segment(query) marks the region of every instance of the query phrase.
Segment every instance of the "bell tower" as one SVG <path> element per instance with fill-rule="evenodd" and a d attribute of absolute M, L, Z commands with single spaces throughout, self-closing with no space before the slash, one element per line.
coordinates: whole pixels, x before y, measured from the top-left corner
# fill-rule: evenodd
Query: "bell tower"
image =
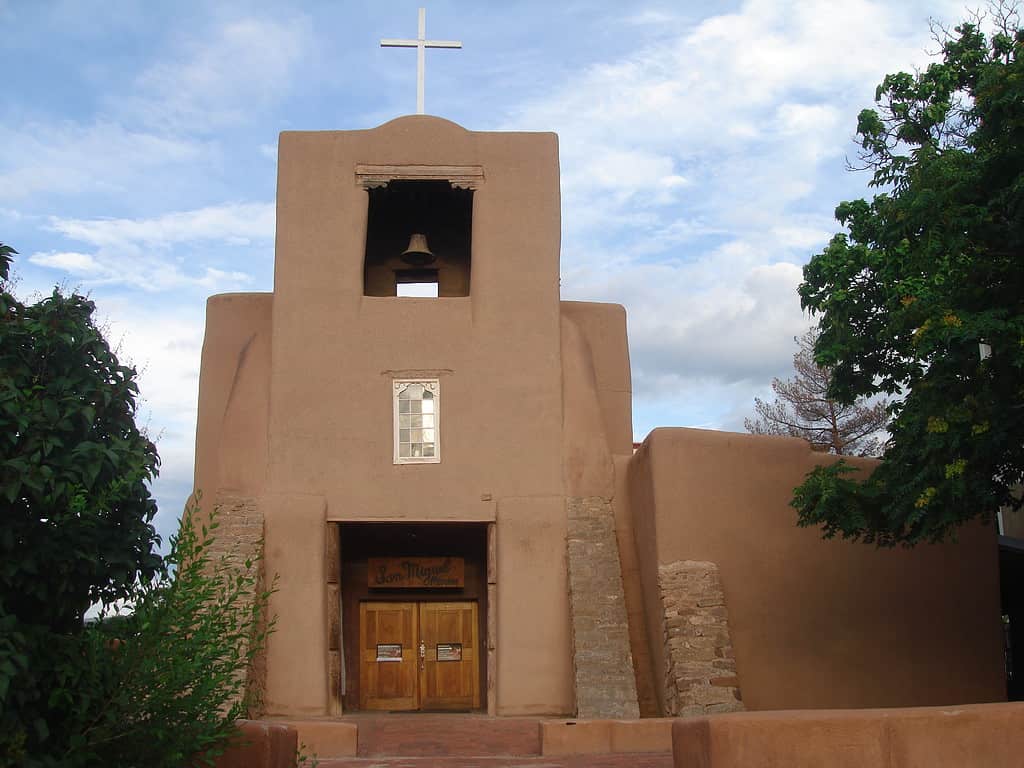
<path fill-rule="evenodd" d="M 423 542 L 423 553 L 463 559 L 466 571 L 463 600 L 476 606 L 481 706 L 497 712 L 523 711 L 533 699 L 552 712 L 572 711 L 571 646 L 567 601 L 562 451 L 561 313 L 558 284 L 560 224 L 557 138 L 551 133 L 474 133 L 439 118 L 410 115 L 365 132 L 285 132 L 280 139 L 277 235 L 270 384 L 267 531 L 295 536 L 297 496 L 322 498 L 327 537 L 340 537 L 342 626 L 352 629 L 338 645 L 336 667 L 345 669 L 346 706 L 414 707 L 411 678 L 396 677 L 402 696 L 381 696 L 376 674 L 397 674 L 403 662 L 373 662 L 359 679 L 360 659 L 377 651 L 358 647 L 358 628 L 381 591 L 366 586 L 365 559 L 388 556 L 387 544 L 421 532 L 398 556 L 415 556 L 415 541 Z M 488 702 L 484 686 L 507 668 L 540 662 L 559 672 L 551 678 L 496 688 Z M 488 584 L 486 571 L 502 561 L 538 584 L 525 590 L 509 578 L 504 598 L 497 573 Z M 528 627 L 512 618 L 530 592 L 530 608 L 548 619 Z M 291 643 L 280 623 L 267 652 L 287 654 Z M 273 664 L 268 664 L 268 706 L 290 684 L 276 684 Z M 534 542 L 527 562 L 514 554 L 524 541 Z M 495 553 L 489 567 L 484 547 L 490 528 Z M 405 649 L 412 635 L 407 633 L 390 644 Z"/>
<path fill-rule="evenodd" d="M 551 133 L 473 132 L 442 119 L 415 114 L 364 131 L 286 132 L 280 136 L 274 292 L 211 298 L 202 369 L 196 486 L 265 539 L 265 572 L 278 578 L 270 607 L 278 620 L 267 646 L 265 700 L 268 714 L 323 716 L 361 709 L 469 708 L 498 715 L 565 714 L 631 716 L 636 699 L 612 512 L 613 462 L 631 455 L 630 399 L 624 313 L 620 307 L 559 301 L 560 206 L 557 137 Z M 600 590 L 586 579 L 601 570 Z M 595 569 L 593 552 L 607 555 Z"/>

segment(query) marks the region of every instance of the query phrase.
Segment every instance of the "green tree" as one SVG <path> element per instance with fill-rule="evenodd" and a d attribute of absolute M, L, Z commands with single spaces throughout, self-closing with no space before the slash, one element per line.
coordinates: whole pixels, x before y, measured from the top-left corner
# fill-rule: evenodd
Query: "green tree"
<path fill-rule="evenodd" d="M 816 327 L 797 338 L 798 350 L 793 356 L 794 377 L 786 380 L 774 378 L 771 385 L 776 397 L 772 403 L 755 397 L 755 418 L 744 420 L 745 428 L 753 434 L 786 435 L 805 439 L 817 450 L 839 455 L 878 456 L 882 447 L 880 433 L 886 429 L 888 416 L 884 399 L 871 402 L 862 399 L 849 404 L 841 403 L 828 395 L 833 371 L 816 363 L 813 356 L 814 345 L 820 333 Z"/>
<path fill-rule="evenodd" d="M 8 290 L 9 269 L 15 250 L 0 243 L 0 557 L 0 759 L 16 750 L 46 754 L 48 744 L 72 722 L 87 698 L 69 694 L 80 671 L 84 614 L 92 603 L 128 598 L 139 581 L 151 579 L 161 569 L 161 558 L 152 550 L 159 540 L 151 522 L 157 509 L 147 486 L 159 467 L 155 447 L 135 425 L 136 372 L 120 364 L 94 323 L 94 303 L 79 295 L 64 296 L 58 291 L 34 304 L 23 304 Z"/>
<path fill-rule="evenodd" d="M 147 484 L 157 475 L 158 461 L 155 445 L 135 426 L 137 388 L 134 369 L 121 365 L 94 322 L 95 304 L 78 294 L 66 296 L 57 291 L 35 304 L 22 304 L 5 288 L 13 249 L 0 245 L 0 509 L 4 523 L 0 532 L 0 610 L 23 623 L 44 626 L 61 633 L 80 629 L 83 617 L 90 604 L 124 598 L 137 579 L 155 575 L 161 559 L 152 549 L 159 540 L 151 521 L 157 509 Z"/>
<path fill-rule="evenodd" d="M 189 509 L 165 560 L 153 550 L 159 541 L 151 521 L 157 509 L 147 487 L 159 464 L 154 446 L 135 425 L 135 370 L 121 365 L 93 321 L 94 304 L 81 296 L 55 293 L 32 306 L 13 297 L 7 283 L 13 248 L 0 244 L 0 609 L 0 766 L 27 768 L 89 768 L 101 766 L 176 768 L 194 760 L 200 763 L 222 750 L 237 718 L 254 702 L 245 676 L 264 643 L 268 625 L 264 614 L 267 595 L 258 587 L 258 562 L 212 561 L 208 553 L 217 522 L 202 527 Z M 82 620 L 91 603 L 127 604 L 128 614 L 87 624 Z"/>
<path fill-rule="evenodd" d="M 817 468 L 793 494 L 801 525 L 822 525 L 826 536 L 837 535 L 887 545 L 941 540 L 961 523 L 981 516 L 989 521 L 1000 506 L 1021 507 L 1013 489 L 1024 479 L 1024 134 L 1024 35 L 1015 7 L 997 3 L 987 18 L 976 17 L 951 31 L 937 30 L 941 58 L 920 72 L 887 75 L 876 92 L 877 108 L 860 112 L 857 131 L 865 167 L 873 171 L 872 184 L 883 190 L 871 199 L 840 203 L 835 216 L 847 229 L 807 264 L 799 291 L 803 307 L 820 316 L 821 335 L 814 349 L 817 362 L 834 370 L 830 395 L 845 403 L 882 392 L 892 395 L 890 439 L 883 462 L 867 480 L 855 478 L 845 463 Z"/>

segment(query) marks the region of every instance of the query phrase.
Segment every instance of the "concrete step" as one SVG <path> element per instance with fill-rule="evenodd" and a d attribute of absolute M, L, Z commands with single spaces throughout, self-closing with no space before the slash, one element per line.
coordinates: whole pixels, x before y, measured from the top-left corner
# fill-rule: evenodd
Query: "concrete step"
<path fill-rule="evenodd" d="M 335 718 L 319 718 L 275 721 L 295 728 L 304 754 L 317 757 L 323 766 L 369 766 L 423 768 L 433 765 L 461 768 L 477 765 L 488 768 L 502 765 L 571 768 L 584 766 L 650 768 L 670 765 L 672 720 L 665 718 L 621 721 L 520 717 L 494 718 L 476 714 L 370 714 L 362 713 Z"/>
<path fill-rule="evenodd" d="M 358 728 L 358 757 L 386 756 L 391 757 L 480 756 L 529 756 L 541 754 L 540 720 L 536 718 L 489 718 L 485 716 L 473 716 L 416 714 L 397 717 L 358 715 L 346 720 L 356 723 Z"/>
<path fill-rule="evenodd" d="M 632 754 L 619 753 L 607 755 L 532 756 L 392 757 L 343 758 L 320 760 L 317 768 L 617 768 L 673 768 L 673 759 L 671 753 L 654 753 Z"/>

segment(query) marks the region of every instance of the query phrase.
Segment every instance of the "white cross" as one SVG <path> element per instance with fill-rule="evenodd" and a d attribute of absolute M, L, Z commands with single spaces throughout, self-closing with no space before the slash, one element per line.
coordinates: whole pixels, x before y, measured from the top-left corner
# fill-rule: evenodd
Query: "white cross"
<path fill-rule="evenodd" d="M 462 41 L 442 41 L 425 39 L 425 8 L 418 8 L 418 39 L 382 39 L 380 43 L 381 47 L 417 47 L 417 114 L 424 114 L 424 88 L 425 48 L 462 48 Z"/>

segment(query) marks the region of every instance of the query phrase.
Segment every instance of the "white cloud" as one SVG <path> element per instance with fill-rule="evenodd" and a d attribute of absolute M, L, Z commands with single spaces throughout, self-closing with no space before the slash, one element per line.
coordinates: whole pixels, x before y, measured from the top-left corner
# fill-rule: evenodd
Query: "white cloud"
<path fill-rule="evenodd" d="M 154 494 L 160 501 L 160 510 L 154 525 L 164 538 L 175 531 L 186 498 L 192 487 L 195 428 L 197 412 L 199 368 L 204 329 L 204 302 L 200 299 L 180 299 L 168 307 L 144 303 L 132 298 L 120 299 L 110 297 L 101 303 L 107 336 L 116 346 L 119 359 L 137 368 L 140 394 L 138 423 L 145 427 L 156 444 L 161 460 L 160 477 L 154 482 Z"/>
<path fill-rule="evenodd" d="M 710 387 L 744 382 L 755 387 L 787 369 L 792 355 L 793 337 L 805 331 L 809 322 L 800 309 L 795 290 L 801 279 L 801 267 L 788 262 L 762 265 L 764 255 L 744 243 L 730 243 L 691 263 L 632 264 L 607 274 L 578 274 L 571 278 L 566 297 L 618 301 L 627 307 L 634 390 L 639 397 L 650 397 L 688 381 L 690 386 L 699 381 Z"/>
<path fill-rule="evenodd" d="M 64 270 L 88 286 L 119 284 L 151 291 L 161 291 L 190 286 L 213 291 L 247 286 L 253 280 L 248 273 L 203 262 L 223 258 L 215 251 L 241 247 L 270 259 L 275 228 L 274 205 L 266 203 L 234 203 L 140 219 L 73 219 L 51 218 L 49 228 L 71 240 L 91 245 L 97 250 L 90 254 L 73 251 L 34 254 L 29 260 L 36 265 Z"/>
<path fill-rule="evenodd" d="M 26 118 L 22 112 L 6 118 L 0 126 L 0 203 L 83 193 L 100 193 L 116 198 L 129 194 L 136 196 L 149 185 L 148 199 L 161 194 L 161 178 L 167 187 L 178 188 L 197 166 L 216 167 L 222 152 L 216 141 L 195 138 L 220 127 L 252 120 L 261 110 L 277 102 L 287 92 L 299 62 L 313 47 L 312 25 L 305 16 L 282 21 L 253 18 L 236 19 L 195 37 L 191 27 L 186 37 L 175 40 L 172 55 L 151 65 L 136 78 L 132 92 L 112 91 L 99 101 L 107 107 L 87 118 L 57 122 Z M 161 171 L 175 167 L 175 176 L 169 180 Z"/>
<path fill-rule="evenodd" d="M 273 203 L 229 203 L 189 211 L 168 213 L 157 217 L 138 219 L 65 219 L 54 217 L 50 224 L 52 229 L 72 239 L 101 247 L 125 247 L 131 245 L 141 245 L 164 248 L 177 243 L 207 240 L 228 242 L 234 244 L 247 244 L 252 240 L 268 240 L 273 238 L 275 230 L 275 207 Z"/>
<path fill-rule="evenodd" d="M 91 275 L 101 272 L 102 268 L 92 255 L 78 252 L 38 252 L 29 256 L 29 261 L 35 265 L 67 271 L 73 275 Z"/>
<path fill-rule="evenodd" d="M 867 181 L 844 178 L 844 161 L 858 110 L 870 104 L 875 85 L 887 73 L 926 63 L 929 34 L 924 14 L 909 6 L 866 0 L 838 4 L 825 0 L 747 0 L 734 11 L 687 24 L 684 10 L 669 18 L 663 10 L 633 17 L 634 24 L 655 23 L 645 41 L 615 60 L 593 64 L 513 111 L 506 127 L 554 130 L 560 135 L 563 202 L 563 294 L 568 298 L 617 301 L 627 306 L 637 410 L 649 412 L 648 404 L 670 402 L 673 392 L 700 393 L 689 412 L 702 423 L 722 424 L 740 401 L 790 369 L 794 340 L 808 325 L 795 290 L 801 279 L 800 266 L 837 230 L 831 211 L 846 191 Z"/>
<path fill-rule="evenodd" d="M 38 195 L 72 194 L 97 191 L 116 192 L 135 187 L 158 168 L 181 163 L 196 163 L 209 156 L 212 150 L 204 144 L 185 139 L 130 130 L 118 123 L 100 120 L 89 124 L 31 122 L 15 127 L 0 126 L 0 201 L 19 201 Z"/>
<path fill-rule="evenodd" d="M 777 107 L 775 112 L 777 129 L 782 133 L 802 136 L 809 132 L 820 133 L 826 131 L 831 132 L 840 122 L 839 110 L 833 105 L 827 104 L 819 104 L 809 105 L 797 103 L 785 103 Z"/>
<path fill-rule="evenodd" d="M 131 115 L 140 117 L 150 126 L 187 132 L 202 132 L 251 119 L 253 113 L 273 103 L 286 92 L 297 64 L 313 44 L 312 26 L 308 18 L 300 16 L 283 21 L 255 18 L 237 19 L 225 24 L 200 41 L 189 38 L 180 41 L 180 54 L 150 67 L 137 78 L 138 97 L 128 100 L 125 107 Z"/>
<path fill-rule="evenodd" d="M 646 9 L 624 19 L 625 23 L 638 26 L 647 25 L 662 25 L 671 23 L 676 20 L 672 15 L 664 12 L 650 9 Z"/>
<path fill-rule="evenodd" d="M 829 240 L 836 230 L 835 222 L 825 216 L 811 217 L 790 216 L 785 224 L 773 227 L 770 231 L 770 237 L 786 249 L 810 253 L 813 248 L 820 247 Z"/>
<path fill-rule="evenodd" d="M 667 206 L 678 198 L 645 196 L 645 192 L 673 175 L 686 178 L 701 208 L 739 207 L 739 218 L 759 208 L 768 216 L 777 215 L 789 201 L 806 196 L 812 187 L 796 178 L 810 179 L 824 158 L 841 158 L 857 110 L 870 98 L 873 85 L 888 71 L 923 61 L 928 29 L 919 20 L 888 4 L 859 0 L 839 5 L 823 0 L 784 3 L 750 0 L 735 13 L 714 16 L 666 39 L 658 39 L 615 61 L 591 65 L 546 95 L 516 109 L 510 126 L 554 128 L 560 134 L 567 220 L 579 209 L 595 210 L 607 225 L 629 215 L 632 202 Z M 746 198 L 736 207 L 736 191 Z"/>

